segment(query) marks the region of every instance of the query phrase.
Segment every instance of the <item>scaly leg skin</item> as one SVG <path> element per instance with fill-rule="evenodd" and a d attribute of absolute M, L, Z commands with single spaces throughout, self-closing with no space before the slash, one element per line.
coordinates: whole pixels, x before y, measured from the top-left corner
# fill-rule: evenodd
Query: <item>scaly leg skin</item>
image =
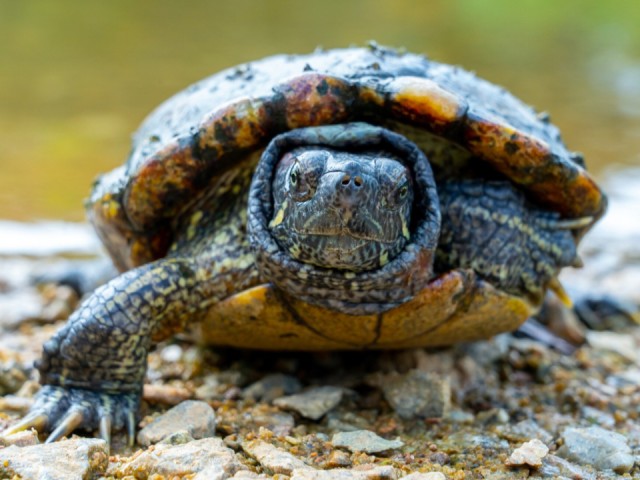
<path fill-rule="evenodd" d="M 133 430 L 132 419 L 138 408 L 151 340 L 163 330 L 175 328 L 184 323 L 204 301 L 200 278 L 193 261 L 170 258 L 149 264 L 123 274 L 100 288 L 73 313 L 65 326 L 44 345 L 43 357 L 37 365 L 44 387 L 38 392 L 35 403 L 25 420 L 4 433 L 10 433 L 33 426 L 40 430 L 53 431 L 48 441 L 54 441 L 78 428 L 92 430 L 101 425 L 102 435 L 108 439 L 112 428 Z"/>
<path fill-rule="evenodd" d="M 101 436 L 109 442 L 112 429 L 126 428 L 132 445 L 135 431 L 135 415 L 138 410 L 147 363 L 147 355 L 151 344 L 185 328 L 186 324 L 198 320 L 199 315 L 213 304 L 228 296 L 235 285 L 249 286 L 255 277 L 252 262 L 246 262 L 248 268 L 244 271 L 238 269 L 228 272 L 213 261 L 169 257 L 125 273 L 100 288 L 73 313 L 66 325 L 45 344 L 43 356 L 38 365 L 43 385 L 27 417 L 3 433 L 5 435 L 33 427 L 41 431 L 51 431 L 48 442 L 55 441 L 77 429 L 92 430 L 100 428 Z"/>
<path fill-rule="evenodd" d="M 235 292 L 258 284 L 258 273 L 246 237 L 246 195 L 238 195 L 234 188 L 247 191 L 253 168 L 249 168 L 234 170 L 235 174 L 219 184 L 215 196 L 205 199 L 200 207 L 177 228 L 175 242 L 167 257 L 124 273 L 96 290 L 71 316 L 66 325 L 45 344 L 43 356 L 38 365 L 43 386 L 26 418 L 1 434 L 7 434 L 33 427 L 40 431 L 52 431 L 48 441 L 54 441 L 79 428 L 90 430 L 100 429 L 101 436 L 109 441 L 112 429 L 126 428 L 132 444 L 135 432 L 135 415 L 138 411 L 147 364 L 147 355 L 152 343 L 169 337 L 194 322 L 211 306 Z"/>
<path fill-rule="evenodd" d="M 486 182 L 466 180 L 438 185 L 442 215 L 442 229 L 436 259 L 436 270 L 444 271 L 456 266 L 474 269 L 480 276 L 499 288 L 510 293 L 529 297 L 536 303 L 541 303 L 546 287 L 551 287 L 562 297 L 563 293 L 556 277 L 562 267 L 579 264 L 574 237 L 570 230 L 583 227 L 592 218 L 561 219 L 557 213 L 542 210 L 527 201 L 524 194 L 514 188 L 509 182 L 499 181 Z"/>

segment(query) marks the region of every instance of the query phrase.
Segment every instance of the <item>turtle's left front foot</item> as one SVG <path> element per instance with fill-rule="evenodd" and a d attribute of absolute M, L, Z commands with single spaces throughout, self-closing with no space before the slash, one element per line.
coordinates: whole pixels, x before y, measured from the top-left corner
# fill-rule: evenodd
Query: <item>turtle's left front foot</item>
<path fill-rule="evenodd" d="M 134 444 L 136 423 L 135 417 L 140 401 L 140 393 L 108 393 L 76 388 L 65 388 L 57 386 L 45 385 L 38 393 L 34 404 L 25 418 L 2 433 L 2 435 L 7 435 L 31 428 L 41 431 L 51 431 L 46 443 L 53 442 L 68 435 L 77 429 L 92 430 L 99 428 L 101 437 L 110 445 L 112 429 L 120 430 L 126 426 L 129 446 Z"/>

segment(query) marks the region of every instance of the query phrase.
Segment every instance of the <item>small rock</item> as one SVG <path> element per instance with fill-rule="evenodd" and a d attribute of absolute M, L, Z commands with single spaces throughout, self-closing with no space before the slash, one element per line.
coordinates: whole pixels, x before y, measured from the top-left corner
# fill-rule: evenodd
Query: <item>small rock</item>
<path fill-rule="evenodd" d="M 636 363 L 640 363 L 640 357 L 638 354 L 638 348 L 635 343 L 633 336 L 623 333 L 619 333 L 608 331 L 587 331 L 587 343 L 593 348 L 599 350 L 605 350 L 615 352 Z"/>
<path fill-rule="evenodd" d="M 453 446 L 457 449 L 466 450 L 466 449 L 479 448 L 490 450 L 509 450 L 509 443 L 505 440 L 499 438 L 489 433 L 487 435 L 474 433 L 467 431 L 457 431 L 447 437 L 447 444 Z"/>
<path fill-rule="evenodd" d="M 631 454 L 631 449 L 628 445 L 626 439 L 623 435 L 595 426 L 585 428 L 567 428 L 562 435 L 565 444 L 556 452 L 559 456 L 581 464 L 591 465 L 598 470 L 611 469 L 620 474 L 630 471 L 634 464 L 634 458 Z"/>
<path fill-rule="evenodd" d="M 30 429 L 25 431 L 19 432 L 12 435 L 6 436 L 0 436 L 0 446 L 9 446 L 14 445 L 18 447 L 22 447 L 35 445 L 39 444 L 39 441 L 37 431 L 34 429 Z"/>
<path fill-rule="evenodd" d="M 508 423 L 510 418 L 508 413 L 505 409 L 501 408 L 494 408 L 492 409 L 483 411 L 478 413 L 476 417 L 476 420 L 481 423 L 487 425 L 497 424 L 500 425 L 504 425 Z"/>
<path fill-rule="evenodd" d="M 103 440 L 79 438 L 47 444 L 41 444 L 25 447 L 11 446 L 0 450 L 0 478 L 20 478 L 26 480 L 75 480 L 81 478 L 94 478 L 105 474 L 108 464 L 108 457 L 107 444 Z"/>
<path fill-rule="evenodd" d="M 452 423 L 463 424 L 471 424 L 475 421 L 475 416 L 471 413 L 462 410 L 456 409 L 448 412 L 446 420 Z"/>
<path fill-rule="evenodd" d="M 506 438 L 513 441 L 521 441 L 525 439 L 531 439 L 536 438 L 546 444 L 549 444 L 553 439 L 553 435 L 552 435 L 544 429 L 538 425 L 537 421 L 530 419 L 520 421 L 516 424 L 511 426 L 507 425 L 498 427 L 500 434 Z"/>
<path fill-rule="evenodd" d="M 289 435 L 295 426 L 295 420 L 291 414 L 284 412 L 276 411 L 274 412 L 255 409 L 251 413 L 251 418 L 255 427 L 263 427 L 271 431 L 278 436 L 284 436 Z"/>
<path fill-rule="evenodd" d="M 300 469 L 294 470 L 290 480 L 396 480 L 397 476 L 394 469 L 389 466 L 362 465 L 352 469 L 336 469 L 328 470 Z"/>
<path fill-rule="evenodd" d="M 236 473 L 230 480 L 269 480 L 273 477 L 262 474 L 258 474 L 254 472 L 244 470 Z"/>
<path fill-rule="evenodd" d="M 596 476 L 593 472 L 588 472 L 579 466 L 555 455 L 547 455 L 541 468 L 536 472 L 544 478 L 550 478 L 554 479 L 562 478 L 586 480 L 596 480 Z"/>
<path fill-rule="evenodd" d="M 352 462 L 350 456 L 346 452 L 339 450 L 333 450 L 330 454 L 326 464 L 329 468 L 346 467 L 351 466 Z"/>
<path fill-rule="evenodd" d="M 171 385 L 153 384 L 145 384 L 143 387 L 143 399 L 151 403 L 166 405 L 177 405 L 184 401 L 185 401 L 193 397 L 192 393 L 188 389 Z"/>
<path fill-rule="evenodd" d="M 401 440 L 387 440 L 368 430 L 360 430 L 349 432 L 340 432 L 333 435 L 331 442 L 335 447 L 344 447 L 353 452 L 375 453 L 393 449 L 401 448 L 404 444 Z"/>
<path fill-rule="evenodd" d="M 154 420 L 140 431 L 137 436 L 137 440 L 140 445 L 147 446 L 153 444 L 174 433 L 185 430 L 192 438 L 198 439 L 215 436 L 216 419 L 212 408 L 205 402 L 192 400 L 183 402 L 168 411 Z"/>
<path fill-rule="evenodd" d="M 417 417 L 426 418 L 440 418 L 447 415 L 450 405 L 450 384 L 449 377 L 417 370 L 412 370 L 405 374 L 394 374 L 386 375 L 379 381 L 378 386 L 382 389 L 385 399 L 402 419 L 412 419 Z"/>
<path fill-rule="evenodd" d="M 548 447 L 538 439 L 534 439 L 525 443 L 521 446 L 515 449 L 505 463 L 509 466 L 520 466 L 527 465 L 536 468 L 542 466 L 542 459 L 546 456 L 549 451 Z"/>
<path fill-rule="evenodd" d="M 279 397 L 298 393 L 302 388 L 300 382 L 294 377 L 280 373 L 276 373 L 264 377 L 260 380 L 250 385 L 243 390 L 243 397 L 259 401 L 270 402 Z"/>
<path fill-rule="evenodd" d="M 185 444 L 190 442 L 195 439 L 190 435 L 188 431 L 182 430 L 173 433 L 165 437 L 158 443 L 162 444 L 177 445 Z"/>
<path fill-rule="evenodd" d="M 301 469 L 310 468 L 306 463 L 289 453 L 262 440 L 252 440 L 242 444 L 243 450 L 249 455 L 257 460 L 261 465 L 275 474 L 281 474 L 290 475 L 294 469 Z"/>
<path fill-rule="evenodd" d="M 586 405 L 581 408 L 581 413 L 583 418 L 587 420 L 589 424 L 596 424 L 604 428 L 613 428 L 615 425 L 615 420 L 614 416 L 606 412 L 600 410 L 596 408 Z"/>
<path fill-rule="evenodd" d="M 446 480 L 446 476 L 440 472 L 432 472 L 422 473 L 416 472 L 408 475 L 402 478 L 402 480 Z"/>
<path fill-rule="evenodd" d="M 273 401 L 276 406 L 293 410 L 297 412 L 304 417 L 314 420 L 318 420 L 328 412 L 334 408 L 341 402 L 343 395 L 343 389 L 332 386 L 324 386 L 309 389 L 302 393 L 279 398 Z"/>
<path fill-rule="evenodd" d="M 226 479 L 247 468 L 238 459 L 233 451 L 225 446 L 220 438 L 206 438 L 181 445 L 158 444 L 138 454 L 131 457 L 108 474 L 119 478 L 130 475 L 134 478 L 148 478 L 151 474 L 162 475 L 168 478 L 178 477 L 182 478 L 188 475 L 195 475 L 192 480 Z"/>

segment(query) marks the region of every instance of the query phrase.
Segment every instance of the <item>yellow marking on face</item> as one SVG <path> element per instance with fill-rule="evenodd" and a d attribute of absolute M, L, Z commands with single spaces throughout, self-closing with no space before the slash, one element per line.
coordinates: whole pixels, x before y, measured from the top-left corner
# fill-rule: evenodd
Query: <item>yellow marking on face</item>
<path fill-rule="evenodd" d="M 383 250 L 380 255 L 380 264 L 383 265 L 387 264 L 389 260 L 388 250 Z"/>
<path fill-rule="evenodd" d="M 402 222 L 402 233 L 404 237 L 408 240 L 410 240 L 410 233 L 405 219 L 403 217 Z"/>
<path fill-rule="evenodd" d="M 288 201 L 284 201 L 280 209 L 272 220 L 269 225 L 270 229 L 281 224 L 284 218 L 285 211 L 288 205 Z"/>

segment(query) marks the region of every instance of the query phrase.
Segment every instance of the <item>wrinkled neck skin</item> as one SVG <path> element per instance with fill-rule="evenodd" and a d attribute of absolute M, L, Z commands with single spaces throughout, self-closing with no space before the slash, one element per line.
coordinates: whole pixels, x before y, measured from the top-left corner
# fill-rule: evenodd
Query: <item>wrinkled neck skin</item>
<path fill-rule="evenodd" d="M 421 150 L 403 137 L 385 129 L 362 123 L 296 129 L 275 137 L 264 152 L 255 173 L 249 195 L 248 224 L 249 237 L 261 275 L 286 294 L 320 306 L 356 315 L 380 313 L 407 301 L 426 286 L 433 275 L 433 259 L 440 227 L 440 213 L 435 184 L 430 166 Z"/>

